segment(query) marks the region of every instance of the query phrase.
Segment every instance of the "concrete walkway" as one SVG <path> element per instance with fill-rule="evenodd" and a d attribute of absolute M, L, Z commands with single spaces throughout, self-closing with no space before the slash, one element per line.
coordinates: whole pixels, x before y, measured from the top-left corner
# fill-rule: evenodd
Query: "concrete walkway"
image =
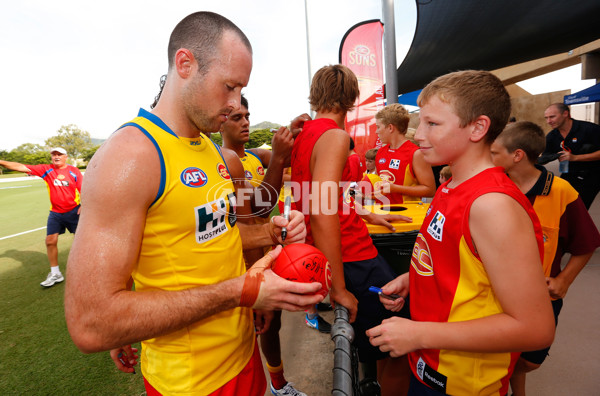
<path fill-rule="evenodd" d="M 550 351 L 550 355 L 540 369 L 527 375 L 527 391 L 529 395 L 560 396 L 568 395 L 587 396 L 600 395 L 600 291 L 600 250 L 597 250 L 590 261 L 572 285 L 564 301 L 563 309 L 560 316 L 554 343 Z M 296 387 L 310 396 L 330 395 L 332 387 L 333 343 L 327 335 L 308 328 L 304 323 L 304 314 L 284 312 L 282 316 L 282 328 L 281 333 L 283 361 L 287 380 L 295 383 Z M 600 198 L 597 198 L 590 211 L 596 225 L 600 229 Z M 331 323 L 333 319 L 333 313 L 327 312 L 321 314 Z"/>

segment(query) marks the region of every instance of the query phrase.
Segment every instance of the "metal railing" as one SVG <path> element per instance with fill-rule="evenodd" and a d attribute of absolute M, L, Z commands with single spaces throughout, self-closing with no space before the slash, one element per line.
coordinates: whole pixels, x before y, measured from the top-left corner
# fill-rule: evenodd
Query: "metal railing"
<path fill-rule="evenodd" d="M 339 304 L 337 304 L 334 312 L 335 318 L 331 333 L 331 338 L 335 344 L 334 353 L 333 384 L 332 396 L 355 396 L 359 395 L 358 384 L 358 362 L 356 349 L 352 344 L 354 337 L 354 331 L 349 322 L 348 310 Z"/>

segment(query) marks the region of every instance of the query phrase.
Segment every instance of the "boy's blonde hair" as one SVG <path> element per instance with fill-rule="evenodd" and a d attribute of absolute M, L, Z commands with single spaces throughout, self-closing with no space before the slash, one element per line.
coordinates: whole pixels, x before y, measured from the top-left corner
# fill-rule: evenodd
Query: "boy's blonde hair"
<path fill-rule="evenodd" d="M 427 104 L 435 95 L 444 103 L 451 105 L 455 113 L 460 118 L 460 126 L 464 127 L 473 122 L 477 117 L 484 115 L 490 118 L 490 125 L 485 138 L 486 143 L 491 144 L 502 131 L 506 125 L 511 111 L 511 104 L 509 95 L 500 79 L 488 71 L 465 70 L 451 73 L 438 77 L 426 86 L 419 95 L 417 105 L 421 107 Z"/>
<path fill-rule="evenodd" d="M 447 180 L 451 178 L 452 177 L 452 173 L 450 167 L 448 166 L 444 166 L 440 171 L 440 175 Z"/>
<path fill-rule="evenodd" d="M 341 64 L 325 66 L 318 70 L 313 77 L 310 89 L 309 102 L 313 111 L 331 111 L 335 113 L 347 112 L 352 110 L 359 95 L 359 88 L 358 81 L 354 73 L 348 67 Z"/>
<path fill-rule="evenodd" d="M 544 152 L 546 145 L 546 140 L 545 135 L 541 127 L 533 122 L 524 121 L 513 123 L 508 125 L 502 133 L 498 136 L 497 141 L 506 148 L 509 153 L 512 153 L 518 149 L 521 149 L 526 155 L 529 162 L 535 164 L 540 154 Z"/>
<path fill-rule="evenodd" d="M 376 159 L 376 154 L 377 156 L 378 149 L 374 148 L 367 150 L 365 154 L 365 159 L 374 160 Z"/>
<path fill-rule="evenodd" d="M 410 120 L 409 113 L 402 105 L 397 103 L 393 103 L 388 105 L 381 110 L 375 115 L 375 119 L 382 122 L 386 126 L 390 124 L 394 126 L 398 129 L 401 134 L 406 134 L 408 126 Z"/>

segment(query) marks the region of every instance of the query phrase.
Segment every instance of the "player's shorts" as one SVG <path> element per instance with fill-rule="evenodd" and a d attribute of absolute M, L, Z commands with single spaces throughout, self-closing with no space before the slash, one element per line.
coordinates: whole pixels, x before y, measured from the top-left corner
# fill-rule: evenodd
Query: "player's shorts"
<path fill-rule="evenodd" d="M 47 235 L 58 234 L 64 234 L 66 229 L 68 229 L 70 233 L 74 234 L 76 230 L 78 224 L 79 218 L 78 211 L 81 206 L 77 206 L 69 212 L 61 213 L 50 211 L 47 222 Z"/>
<path fill-rule="evenodd" d="M 258 347 L 258 342 L 256 342 L 253 355 L 247 364 L 237 376 L 232 379 L 220 388 L 209 394 L 209 396 L 236 396 L 240 395 L 257 396 L 264 396 L 267 386 L 265 375 L 260 354 Z M 144 377 L 144 383 L 147 396 L 163 396 L 147 381 Z"/>
<path fill-rule="evenodd" d="M 367 330 L 381 324 L 384 319 L 394 316 L 409 317 L 409 304 L 407 300 L 401 312 L 393 312 L 386 309 L 380 301 L 378 295 L 368 290 L 370 286 L 381 287 L 398 277 L 382 256 L 378 254 L 374 259 L 351 262 L 344 262 L 344 272 L 346 287 L 358 300 L 358 310 L 356 320 L 352 325 L 355 333 L 354 344 L 358 349 L 360 362 L 370 362 L 388 357 L 389 352 L 383 352 L 377 347 L 371 345 L 366 334 Z"/>
<path fill-rule="evenodd" d="M 541 350 L 534 351 L 530 351 L 521 353 L 521 357 L 529 362 L 539 365 L 543 363 L 546 358 L 549 354 L 550 346 Z M 559 324 L 558 323 L 558 317 L 562 308 L 563 304 L 563 299 L 552 300 L 552 304 L 555 320 L 555 325 Z"/>
<path fill-rule="evenodd" d="M 439 396 L 446 394 L 431 388 L 426 385 L 422 383 L 412 374 L 411 376 L 409 388 L 407 396 Z"/>

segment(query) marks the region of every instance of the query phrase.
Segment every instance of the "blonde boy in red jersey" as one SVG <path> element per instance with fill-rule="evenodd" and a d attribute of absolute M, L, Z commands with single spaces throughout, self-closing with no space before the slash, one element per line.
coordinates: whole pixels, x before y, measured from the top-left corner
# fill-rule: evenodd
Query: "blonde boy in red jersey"
<path fill-rule="evenodd" d="M 510 99 L 501 81 L 490 73 L 482 71 L 461 71 L 439 77 L 423 89 L 419 98 L 420 124 L 415 137 L 426 161 L 433 165 L 450 164 L 453 178 L 438 188 L 415 244 L 410 271 L 384 286 L 383 293 L 405 296 L 410 292 L 411 320 L 393 317 L 367 332 L 372 344 L 394 356 L 408 353 L 413 375 L 408 395 L 470 394 L 507 395 L 509 379 L 520 351 L 544 348 L 552 343 L 554 335 L 554 319 L 541 264 L 542 242 L 540 225 L 530 203 L 499 167 L 494 167 L 490 155 L 490 145 L 505 126 L 510 114 Z M 388 309 L 399 310 L 403 304 L 402 298 L 390 302 L 380 299 Z"/>
<path fill-rule="evenodd" d="M 431 165 L 424 161 L 422 152 L 418 150 L 419 147 L 409 140 L 406 136 L 409 120 L 409 113 L 401 104 L 395 103 L 382 108 L 375 116 L 378 137 L 384 145 L 377 151 L 375 163 L 377 173 L 382 180 L 380 193 L 384 194 L 391 204 L 400 204 L 406 201 L 419 200 L 423 197 L 432 197 L 437 189 Z"/>

